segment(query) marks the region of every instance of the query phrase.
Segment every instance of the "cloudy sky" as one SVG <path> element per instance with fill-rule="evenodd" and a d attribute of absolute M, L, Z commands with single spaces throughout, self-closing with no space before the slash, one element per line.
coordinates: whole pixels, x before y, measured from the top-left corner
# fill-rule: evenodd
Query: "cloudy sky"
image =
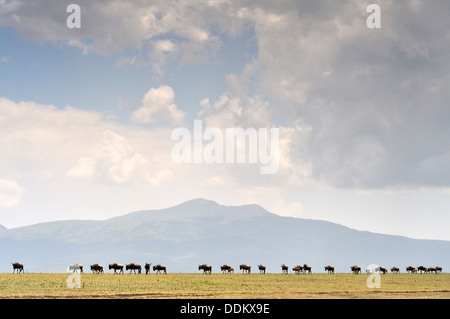
<path fill-rule="evenodd" d="M 51 0 L 42 1 L 0 0 L 0 224 L 9 228 L 52 220 L 77 219 L 103 219 L 138 210 L 165 208 L 200 196 L 225 205 L 258 204 L 279 215 L 332 221 L 357 229 L 412 237 L 450 240 L 450 18 L 450 2 L 445 0 L 415 1 L 309 0 L 261 1 L 201 0 L 197 1 Z M 279 168 L 276 174 L 260 175 L 260 164 L 202 164 L 174 163 L 170 153 L 176 142 L 170 139 L 176 127 L 193 128 L 194 120 L 202 120 L 205 128 L 279 128 Z M 367 28 L 367 5 L 377 2 L 381 9 L 381 28 Z M 81 10 L 81 28 L 67 28 L 67 5 L 77 3 Z"/>

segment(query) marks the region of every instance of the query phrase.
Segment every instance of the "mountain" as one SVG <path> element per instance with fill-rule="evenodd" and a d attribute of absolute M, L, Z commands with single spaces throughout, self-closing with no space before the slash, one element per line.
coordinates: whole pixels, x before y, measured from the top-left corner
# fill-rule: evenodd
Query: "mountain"
<path fill-rule="evenodd" d="M 403 270 L 408 265 L 442 266 L 445 270 L 450 268 L 450 241 L 422 240 L 355 230 L 344 226 L 324 221 L 278 216 L 257 205 L 225 206 L 203 199 L 195 199 L 167 209 L 139 211 L 105 220 L 73 220 L 49 222 L 11 229 L 0 228 L 0 272 L 12 272 L 11 262 L 18 261 L 24 263 L 26 272 L 65 272 L 69 264 L 80 263 L 86 266 L 95 263 L 103 264 L 106 270 L 109 263 L 117 262 L 124 264 L 132 262 L 143 264 L 147 262 L 165 264 L 170 272 L 198 272 L 198 264 L 205 263 L 213 265 L 213 272 L 218 272 L 221 264 L 228 263 L 237 269 L 240 263 L 252 264 L 255 269 L 258 263 L 266 264 L 268 272 L 280 272 L 282 262 L 291 266 L 305 263 L 311 265 L 314 272 L 324 272 L 324 265 L 333 264 L 338 272 L 349 272 L 351 265 L 357 264 L 363 267 L 373 264 L 389 267 L 398 266 Z"/>

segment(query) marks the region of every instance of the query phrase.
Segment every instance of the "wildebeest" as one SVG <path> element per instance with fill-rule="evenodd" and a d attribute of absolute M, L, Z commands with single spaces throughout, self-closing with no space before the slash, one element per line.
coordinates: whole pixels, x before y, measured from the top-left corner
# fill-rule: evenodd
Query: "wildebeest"
<path fill-rule="evenodd" d="M 131 263 L 126 265 L 126 270 L 130 270 L 130 275 L 132 271 L 136 274 L 136 269 L 140 275 L 141 271 L 141 265 L 139 264 Z"/>
<path fill-rule="evenodd" d="M 325 268 L 325 272 L 326 270 L 330 275 L 330 273 L 334 273 L 334 269 L 336 269 L 332 266 L 328 265 L 323 268 Z"/>
<path fill-rule="evenodd" d="M 299 274 L 303 271 L 303 267 L 299 265 L 296 266 L 291 269 L 295 272 L 293 273 Z"/>
<path fill-rule="evenodd" d="M 310 265 L 304 264 L 303 267 L 303 272 L 306 272 L 311 273 L 312 267 Z"/>
<path fill-rule="evenodd" d="M 115 275 L 118 269 L 120 275 L 121 272 L 123 275 L 123 271 L 124 265 L 116 263 L 112 263 L 114 264 L 109 264 L 109 270 L 114 269 L 114 273 Z"/>
<path fill-rule="evenodd" d="M 146 263 L 144 267 L 146 271 L 146 274 L 149 274 L 150 272 L 151 263 Z"/>
<path fill-rule="evenodd" d="M 249 273 L 251 272 L 251 266 L 246 264 L 241 264 L 239 269 L 243 271 L 244 274 L 246 272 Z"/>
<path fill-rule="evenodd" d="M 23 264 L 16 262 L 14 263 L 12 263 L 13 270 L 13 274 L 16 270 L 17 273 L 23 272 L 21 273 L 24 273 L 24 268 Z"/>
<path fill-rule="evenodd" d="M 361 273 L 361 267 L 356 265 L 350 267 L 352 272 L 352 273 L 357 274 Z"/>
<path fill-rule="evenodd" d="M 81 272 L 79 273 L 83 273 L 83 265 L 79 264 L 71 264 L 73 265 L 69 265 L 69 271 L 72 271 L 73 273 L 77 271 L 78 270 Z"/>
<path fill-rule="evenodd" d="M 378 271 L 384 274 L 385 274 L 389 271 L 384 267 L 378 267 Z"/>
<path fill-rule="evenodd" d="M 229 269 L 232 268 L 230 265 L 225 264 L 220 267 L 220 268 L 222 272 L 222 273 L 229 272 Z"/>
<path fill-rule="evenodd" d="M 160 273 L 162 271 L 165 273 L 163 274 L 167 274 L 166 267 L 167 266 L 163 265 L 158 264 L 158 265 L 153 266 L 153 271 L 157 271 L 157 273 Z"/>
<path fill-rule="evenodd" d="M 228 273 L 234 273 L 234 269 L 235 268 L 231 267 L 228 269 Z"/>
<path fill-rule="evenodd" d="M 412 266 L 408 266 L 407 268 L 406 266 L 406 270 L 409 274 L 409 272 L 413 273 L 416 268 Z"/>
<path fill-rule="evenodd" d="M 211 274 L 212 270 L 212 266 L 211 265 L 203 264 L 201 266 L 200 264 L 198 268 L 199 270 L 203 270 L 204 275 L 206 273 L 207 273 Z"/>
<path fill-rule="evenodd" d="M 259 263 L 258 268 L 261 274 L 265 274 L 266 270 L 266 266 L 260 264 Z"/>
<path fill-rule="evenodd" d="M 408 266 L 407 268 L 406 266 L 406 270 L 409 274 L 409 272 L 412 273 L 417 273 L 417 269 L 416 268 L 412 266 Z"/>
<path fill-rule="evenodd" d="M 400 269 L 397 267 L 392 267 L 391 270 L 392 273 L 400 273 Z"/>
<path fill-rule="evenodd" d="M 284 264 L 282 264 L 281 267 L 282 269 L 282 273 L 286 273 L 287 275 L 288 271 L 288 266 Z"/>
<path fill-rule="evenodd" d="M 417 267 L 417 270 L 421 273 L 427 272 L 429 270 L 427 268 L 421 265 L 422 266 Z"/>
<path fill-rule="evenodd" d="M 442 267 L 440 266 L 435 266 L 436 272 L 437 273 L 441 273 L 442 271 Z"/>
<path fill-rule="evenodd" d="M 103 273 L 103 266 L 98 264 L 92 264 L 94 265 L 90 265 L 90 268 L 93 273 L 98 273 L 96 274 Z"/>

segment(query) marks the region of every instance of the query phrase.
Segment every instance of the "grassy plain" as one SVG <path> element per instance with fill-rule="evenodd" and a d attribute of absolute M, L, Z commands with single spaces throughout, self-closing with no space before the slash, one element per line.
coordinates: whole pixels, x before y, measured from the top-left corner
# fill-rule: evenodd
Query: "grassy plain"
<path fill-rule="evenodd" d="M 166 275 L 158 274 L 128 274 L 116 275 L 108 273 L 102 274 L 85 273 L 80 276 L 81 288 L 71 288 L 67 286 L 68 273 L 34 273 L 16 274 L 0 273 L 0 298 L 14 299 L 18 298 L 33 299 L 37 298 L 90 299 L 100 298 L 104 299 L 115 298 L 157 298 L 170 299 L 187 298 L 194 299 L 198 298 L 205 299 L 212 298 L 234 299 L 238 298 L 247 299 L 296 299 L 323 298 L 392 299 L 417 298 L 450 299 L 450 273 L 434 274 L 389 274 L 381 275 L 381 288 L 368 288 L 366 282 L 369 275 L 365 274 L 358 275 L 338 273 L 333 275 L 325 274 L 240 274 L 220 274 L 170 273 Z"/>

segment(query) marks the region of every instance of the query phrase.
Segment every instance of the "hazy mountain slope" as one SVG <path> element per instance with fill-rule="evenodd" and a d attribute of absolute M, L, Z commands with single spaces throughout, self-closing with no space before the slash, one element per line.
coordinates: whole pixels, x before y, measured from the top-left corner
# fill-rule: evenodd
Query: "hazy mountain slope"
<path fill-rule="evenodd" d="M 395 265 L 403 268 L 410 264 L 441 265 L 446 269 L 450 269 L 450 241 L 419 240 L 402 237 L 363 232 L 329 222 L 279 216 L 268 212 L 258 205 L 249 205 L 232 207 L 220 205 L 209 200 L 195 199 L 171 208 L 136 212 L 102 221 L 59 221 L 6 230 L 0 228 L 0 244 L 2 248 L 0 259 L 0 271 L 11 271 L 11 262 L 19 261 L 24 263 L 27 271 L 48 272 L 63 272 L 70 263 L 94 264 L 99 263 L 105 266 L 111 262 L 165 263 L 171 272 L 196 272 L 198 263 L 211 263 L 216 271 L 222 263 L 228 263 L 238 268 L 239 263 L 248 263 L 255 266 L 259 263 L 265 264 L 270 272 L 279 272 L 282 262 L 290 265 L 309 263 L 315 271 L 323 272 L 323 266 L 333 264 L 339 272 L 349 272 L 349 265 L 358 264 L 364 267 L 373 263 L 390 267 Z"/>

